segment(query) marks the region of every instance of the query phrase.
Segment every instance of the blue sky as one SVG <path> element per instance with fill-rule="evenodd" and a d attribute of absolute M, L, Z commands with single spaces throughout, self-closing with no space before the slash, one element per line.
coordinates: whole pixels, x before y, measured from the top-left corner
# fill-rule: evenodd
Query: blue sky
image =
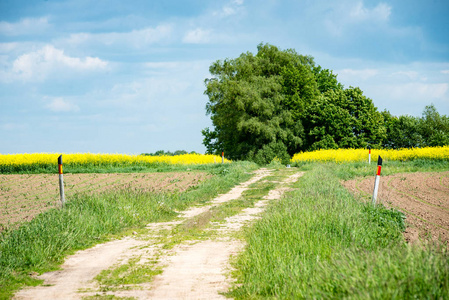
<path fill-rule="evenodd" d="M 308 0 L 286 1 L 267 0 L 263 1 L 239 0 L 209 1 L 69 0 L 65 1 L 41 0 L 0 0 L 0 153 L 64 152 L 119 153 L 136 154 L 164 149 L 172 151 L 182 149 L 204 153 L 201 130 L 212 125 L 205 111 L 204 79 L 209 77 L 208 68 L 213 61 L 236 57 L 246 51 L 255 53 L 260 42 L 269 43 L 283 49 L 292 48 L 301 54 L 313 56 L 317 64 L 334 71 L 345 87 L 356 86 L 361 88 L 380 110 L 388 109 L 392 114 L 420 116 L 425 106 L 433 103 L 441 114 L 449 114 L 449 0 L 396 0 L 380 1 L 342 0 L 338 1 Z"/>

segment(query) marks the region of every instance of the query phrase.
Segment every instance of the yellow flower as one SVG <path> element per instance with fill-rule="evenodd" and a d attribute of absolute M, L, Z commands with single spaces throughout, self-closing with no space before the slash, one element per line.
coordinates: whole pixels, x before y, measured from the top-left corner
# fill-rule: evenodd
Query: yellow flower
<path fill-rule="evenodd" d="M 200 164 L 221 163 L 221 157 L 216 155 L 198 154 L 188 154 L 173 156 L 147 156 L 137 155 L 115 154 L 102 154 L 80 153 L 74 154 L 63 154 L 63 164 L 74 165 L 80 166 L 89 164 L 96 165 L 119 165 L 128 164 L 132 165 L 162 163 L 183 165 Z M 31 154 L 0 154 L 0 166 L 42 165 L 46 165 L 57 164 L 57 159 L 60 154 L 48 153 L 33 153 Z M 225 159 L 226 164 L 230 162 L 229 160 Z"/>
<path fill-rule="evenodd" d="M 430 147 L 394 150 L 390 149 L 371 149 L 371 161 L 377 161 L 379 155 L 384 159 L 390 160 L 407 161 L 417 159 L 428 159 L 449 160 L 449 146 L 444 146 L 440 147 Z M 310 161 L 331 161 L 340 163 L 345 162 L 368 161 L 369 149 L 332 149 L 330 150 L 320 150 L 308 152 L 301 152 L 294 155 L 291 161 L 293 162 Z"/>

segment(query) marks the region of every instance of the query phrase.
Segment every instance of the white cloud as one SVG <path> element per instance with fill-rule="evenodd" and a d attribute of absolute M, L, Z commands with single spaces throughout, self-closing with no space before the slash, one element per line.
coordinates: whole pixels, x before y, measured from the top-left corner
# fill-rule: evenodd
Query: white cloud
<path fill-rule="evenodd" d="M 378 21 L 387 21 L 391 13 L 391 7 L 384 3 L 380 3 L 375 7 L 373 9 L 369 9 L 364 6 L 363 2 L 357 2 L 350 11 L 349 15 L 352 20 L 358 22 L 367 20 Z"/>
<path fill-rule="evenodd" d="M 404 77 L 407 79 L 411 80 L 415 80 L 419 79 L 419 73 L 416 71 L 397 71 L 399 72 L 395 72 L 392 74 L 393 76 Z"/>
<path fill-rule="evenodd" d="M 50 23 L 49 25 L 48 20 L 45 16 L 41 18 L 25 18 L 16 23 L 10 23 L 4 21 L 0 22 L 0 34 L 9 36 L 28 35 L 34 35 L 39 33 L 43 33 L 50 28 Z"/>
<path fill-rule="evenodd" d="M 203 96 L 204 86 L 203 79 L 208 76 L 208 69 L 210 61 L 201 60 L 188 62 L 178 61 L 154 62 L 150 62 L 143 64 L 146 68 L 138 79 L 129 82 L 125 81 L 117 82 L 111 87 L 94 95 L 89 95 L 88 98 L 97 99 L 102 108 L 120 107 L 122 109 L 137 108 L 141 111 L 149 108 L 154 113 L 162 109 L 182 111 L 184 106 L 194 106 L 202 111 L 205 103 Z M 202 105 L 197 105 L 199 100 Z"/>
<path fill-rule="evenodd" d="M 64 70 L 69 69 L 79 71 L 91 71 L 102 70 L 108 67 L 108 62 L 102 60 L 96 57 L 86 57 L 82 59 L 77 57 L 71 57 L 64 54 L 64 51 L 56 48 L 51 45 L 47 45 L 42 48 L 34 52 L 27 53 L 20 56 L 12 63 L 12 73 L 22 79 L 27 80 L 43 80 L 52 72 L 56 70 Z"/>
<path fill-rule="evenodd" d="M 242 0 L 233 0 L 222 6 L 220 10 L 214 11 L 212 14 L 213 17 L 218 17 L 223 18 L 221 17 L 226 17 L 238 14 L 238 13 L 243 11 L 243 5 L 244 1 Z"/>
<path fill-rule="evenodd" d="M 58 97 L 51 100 L 51 102 L 46 105 L 47 106 L 45 107 L 54 112 L 76 112 L 80 110 L 78 106 L 62 98 Z"/>
<path fill-rule="evenodd" d="M 205 30 L 201 28 L 196 28 L 196 29 L 188 31 L 185 35 L 183 39 L 183 43 L 200 44 L 209 43 L 211 40 L 212 35 L 212 31 L 210 30 Z"/>
<path fill-rule="evenodd" d="M 338 71 L 337 69 L 336 74 L 338 74 L 338 78 L 347 82 L 353 81 L 355 79 L 361 79 L 366 80 L 379 74 L 379 71 L 376 69 L 364 69 L 360 70 L 350 69 L 345 69 Z"/>
<path fill-rule="evenodd" d="M 179 67 L 182 63 L 178 62 L 149 62 L 144 64 L 147 68 L 154 69 L 171 69 Z"/>
<path fill-rule="evenodd" d="M 116 32 L 93 34 L 95 33 L 79 33 L 73 34 L 65 41 L 72 45 L 89 44 L 99 44 L 109 46 L 121 46 L 139 48 L 165 40 L 171 37 L 173 30 L 172 25 L 160 25 L 154 28 L 149 27 L 128 32 Z"/>
<path fill-rule="evenodd" d="M 435 99 L 440 99 L 444 98 L 449 89 L 449 83 L 434 83 L 430 84 L 414 82 L 414 83 L 387 85 L 384 86 L 386 93 L 390 95 L 391 98 L 396 99 L 405 99 L 421 101 L 429 101 Z"/>
<path fill-rule="evenodd" d="M 13 51 L 18 48 L 18 43 L 14 42 L 11 42 L 7 43 L 0 43 L 0 53 L 9 53 Z"/>
<path fill-rule="evenodd" d="M 449 74 L 449 70 L 441 70 L 440 72 L 443 74 Z"/>
<path fill-rule="evenodd" d="M 324 19 L 324 25 L 331 34 L 335 36 L 342 36 L 347 31 L 352 31 L 360 26 L 369 24 L 373 26 L 378 27 L 388 22 L 390 18 L 392 7 L 384 3 L 380 3 L 375 7 L 370 9 L 365 6 L 362 0 L 357 2 L 351 1 L 341 2 L 337 1 L 329 7 L 329 11 L 327 15 Z"/>
<path fill-rule="evenodd" d="M 8 131 L 15 131 L 25 129 L 27 128 L 27 124 L 21 123 L 5 123 L 0 125 L 0 129 Z"/>
<path fill-rule="evenodd" d="M 449 82 L 446 75 L 441 71 L 448 70 L 449 63 L 429 63 L 415 62 L 408 64 L 380 64 L 376 62 L 365 62 L 353 59 L 348 59 L 343 65 L 358 65 L 361 69 L 336 69 L 335 74 L 338 74 L 338 79 L 347 89 L 349 86 L 360 87 L 366 96 L 372 99 L 375 105 L 381 110 L 386 109 L 395 115 L 399 115 L 408 114 L 418 116 L 421 114 L 424 107 L 432 103 L 437 107 L 439 112 L 443 114 L 449 114 Z"/>
<path fill-rule="evenodd" d="M 225 6 L 224 8 L 223 6 L 223 11 L 222 11 L 225 16 L 230 15 L 232 15 L 236 13 L 236 11 L 233 7 Z"/>

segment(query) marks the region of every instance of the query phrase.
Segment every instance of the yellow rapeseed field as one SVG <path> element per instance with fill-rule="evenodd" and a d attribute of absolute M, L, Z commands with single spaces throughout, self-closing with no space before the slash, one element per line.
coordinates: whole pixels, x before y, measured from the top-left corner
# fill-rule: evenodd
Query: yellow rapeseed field
<path fill-rule="evenodd" d="M 394 150 L 390 149 L 371 149 L 371 160 L 375 162 L 377 161 L 379 154 L 384 159 L 388 160 L 407 161 L 417 159 L 428 159 L 449 160 L 449 146 L 444 146 L 440 147 L 430 147 Z M 312 161 L 331 161 L 341 163 L 345 162 L 368 161 L 369 149 L 333 149 L 331 150 L 320 150 L 309 152 L 301 152 L 294 155 L 291 162 Z"/>
<path fill-rule="evenodd" d="M 173 156 L 149 156 L 137 155 L 115 154 L 102 154 L 80 153 L 74 154 L 63 154 L 63 164 L 76 165 L 118 165 L 125 164 L 156 163 L 179 164 L 187 165 L 192 164 L 198 164 L 221 163 L 222 160 L 220 156 L 199 154 L 188 154 Z M 60 154 L 46 153 L 34 153 L 30 154 L 0 154 L 0 166 L 40 165 L 57 164 L 57 160 Z M 225 162 L 230 162 L 229 160 L 225 159 Z"/>

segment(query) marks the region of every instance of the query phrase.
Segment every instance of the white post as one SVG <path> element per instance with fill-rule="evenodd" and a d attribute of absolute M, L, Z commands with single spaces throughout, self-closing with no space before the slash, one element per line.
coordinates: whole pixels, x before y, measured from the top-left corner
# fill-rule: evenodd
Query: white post
<path fill-rule="evenodd" d="M 61 154 L 58 158 L 58 166 L 59 178 L 60 196 L 61 206 L 64 207 L 65 203 L 64 187 L 63 178 L 63 171 L 62 160 L 62 156 Z"/>
<path fill-rule="evenodd" d="M 376 204 L 378 191 L 379 186 L 380 178 L 382 163 L 382 159 L 379 155 L 378 160 L 377 171 L 375 181 L 374 190 L 372 199 L 372 203 L 375 207 Z"/>
<path fill-rule="evenodd" d="M 224 164 L 224 151 L 222 151 L 222 164 Z"/>
<path fill-rule="evenodd" d="M 371 162 L 371 148 L 372 147 L 368 146 L 369 152 L 369 165 Z"/>

